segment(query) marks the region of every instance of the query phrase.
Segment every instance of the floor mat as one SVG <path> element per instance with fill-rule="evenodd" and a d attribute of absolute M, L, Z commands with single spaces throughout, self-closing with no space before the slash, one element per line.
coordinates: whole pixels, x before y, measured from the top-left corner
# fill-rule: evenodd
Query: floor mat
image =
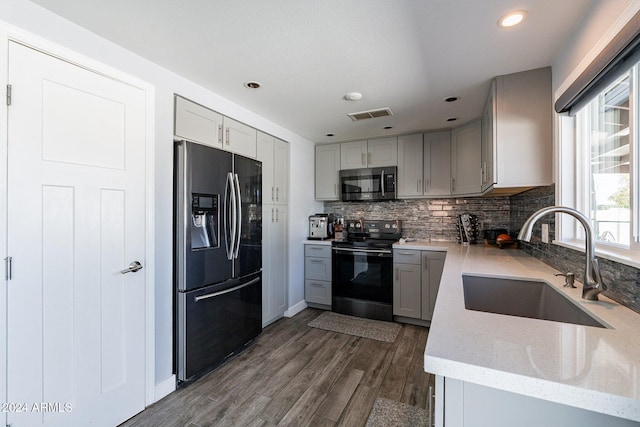
<path fill-rule="evenodd" d="M 377 398 L 367 421 L 366 427 L 406 427 L 429 426 L 429 414 L 427 410 L 395 401 L 383 398 Z"/>
<path fill-rule="evenodd" d="M 387 342 L 394 342 L 402 326 L 400 324 L 382 321 L 367 319 L 335 313 L 327 311 L 322 313 L 315 319 L 308 324 L 308 326 L 341 333 Z"/>

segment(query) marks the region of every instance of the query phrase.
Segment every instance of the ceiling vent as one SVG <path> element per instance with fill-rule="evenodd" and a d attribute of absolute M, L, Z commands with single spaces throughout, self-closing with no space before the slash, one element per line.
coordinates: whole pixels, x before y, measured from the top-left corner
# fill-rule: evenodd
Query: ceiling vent
<path fill-rule="evenodd" d="M 383 108 L 379 109 L 353 113 L 349 113 L 348 115 L 353 121 L 357 121 L 374 118 L 380 117 L 384 117 L 394 115 L 389 108 Z"/>

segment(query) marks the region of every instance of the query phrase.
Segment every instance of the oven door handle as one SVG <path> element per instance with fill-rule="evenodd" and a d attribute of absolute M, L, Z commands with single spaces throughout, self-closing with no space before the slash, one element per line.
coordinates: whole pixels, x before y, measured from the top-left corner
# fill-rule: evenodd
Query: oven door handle
<path fill-rule="evenodd" d="M 380 250 L 360 249 L 338 248 L 333 248 L 333 251 L 337 252 L 362 253 L 372 253 L 379 254 L 379 256 L 389 255 L 392 253 L 391 250 Z"/>
<path fill-rule="evenodd" d="M 381 172 L 381 183 L 382 197 L 385 197 L 385 187 L 384 178 L 385 174 L 383 169 Z"/>

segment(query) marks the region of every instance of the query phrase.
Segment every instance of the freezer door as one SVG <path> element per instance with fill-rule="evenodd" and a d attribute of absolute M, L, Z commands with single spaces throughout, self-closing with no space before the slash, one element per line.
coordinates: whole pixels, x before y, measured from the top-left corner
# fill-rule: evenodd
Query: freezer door
<path fill-rule="evenodd" d="M 262 291 L 261 272 L 247 277 L 245 280 L 236 280 L 195 291 L 178 294 L 178 334 L 177 338 L 178 352 L 178 381 L 187 381 L 215 367 L 232 353 L 240 350 L 262 331 Z"/>
<path fill-rule="evenodd" d="M 234 172 L 236 183 L 239 188 L 239 198 L 240 202 L 239 211 L 241 215 L 238 222 L 239 226 L 239 245 L 237 249 L 237 256 L 234 262 L 234 277 L 242 277 L 261 270 L 262 264 L 262 255 L 261 251 L 262 241 L 262 163 L 256 160 L 234 155 Z"/>
<path fill-rule="evenodd" d="M 190 142 L 180 141 L 175 145 L 175 185 L 174 189 L 175 205 L 174 225 L 175 231 L 175 252 L 176 281 L 178 290 L 192 290 L 216 283 L 223 282 L 232 278 L 232 262 L 227 257 L 230 235 L 229 224 L 225 224 L 225 213 L 229 208 L 228 191 L 228 176 L 232 171 L 232 154 L 223 151 Z"/>

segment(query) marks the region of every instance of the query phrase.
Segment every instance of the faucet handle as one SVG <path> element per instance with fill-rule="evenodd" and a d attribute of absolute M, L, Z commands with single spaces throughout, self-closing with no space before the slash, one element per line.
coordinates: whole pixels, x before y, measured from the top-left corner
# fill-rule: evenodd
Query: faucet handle
<path fill-rule="evenodd" d="M 576 288 L 575 284 L 574 286 L 575 277 L 574 273 L 569 272 L 565 274 L 563 273 L 558 273 L 554 275 L 557 276 L 564 276 L 565 278 L 565 282 L 564 287 L 571 288 Z"/>

